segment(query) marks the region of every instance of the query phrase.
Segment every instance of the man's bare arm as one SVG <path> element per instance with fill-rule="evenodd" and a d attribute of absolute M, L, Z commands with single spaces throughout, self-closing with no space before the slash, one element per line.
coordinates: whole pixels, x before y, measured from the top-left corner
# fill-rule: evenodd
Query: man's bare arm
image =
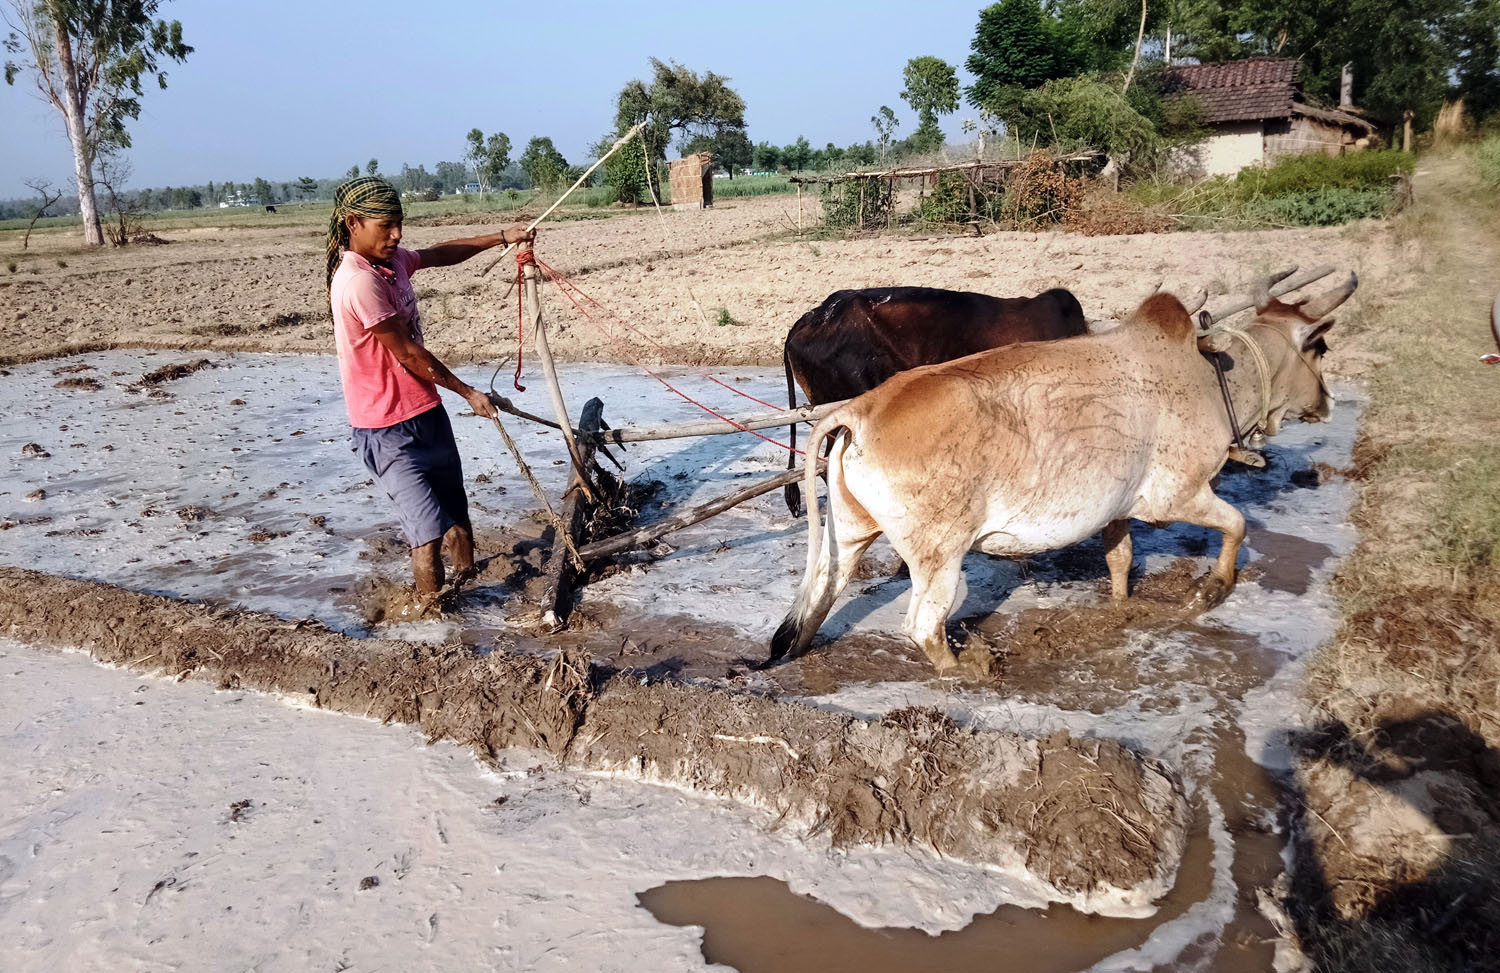
<path fill-rule="evenodd" d="M 527 231 L 525 224 L 513 224 L 505 227 L 498 233 L 449 241 L 418 251 L 421 258 L 420 269 L 456 265 L 477 254 L 495 246 L 522 242 L 533 239 L 536 231 Z"/>
<path fill-rule="evenodd" d="M 488 418 L 496 417 L 497 412 L 485 393 L 476 389 L 459 379 L 438 359 L 422 346 L 410 339 L 404 315 L 397 315 L 369 329 L 370 333 L 397 358 L 398 362 L 412 374 L 432 382 L 461 396 L 467 401 L 476 414 Z"/>

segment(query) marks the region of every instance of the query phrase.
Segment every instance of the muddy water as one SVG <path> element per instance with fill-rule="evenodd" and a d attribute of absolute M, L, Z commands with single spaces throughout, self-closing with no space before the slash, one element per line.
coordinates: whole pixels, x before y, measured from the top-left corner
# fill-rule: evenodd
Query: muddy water
<path fill-rule="evenodd" d="M 1219 492 L 1246 513 L 1250 528 L 1239 587 L 1221 608 L 1192 619 L 1177 608 L 1187 581 L 1205 570 L 1219 538 L 1194 527 L 1135 528 L 1137 597 L 1126 611 L 1108 607 L 1098 541 L 1021 563 L 970 555 L 954 633 L 984 639 L 997 654 L 996 677 L 985 685 L 935 679 L 926 661 L 898 636 L 909 586 L 887 545 L 878 543 L 807 656 L 764 672 L 752 670 L 801 579 L 806 529 L 773 494 L 667 538 L 667 545 L 628 558 L 582 592 L 564 636 L 543 638 L 523 597 L 539 551 L 535 500 L 490 430 L 472 419 L 454 418 L 482 555 L 495 555 L 475 591 L 445 620 L 379 628 L 384 633 L 545 652 L 566 641 L 649 678 L 672 678 L 806 699 L 812 704 L 873 717 L 904 705 L 936 705 L 967 726 L 1041 734 L 1057 729 L 1120 740 L 1181 766 L 1198 812 L 1200 829 L 1175 891 L 1151 920 L 1103 920 L 1062 909 L 1022 910 L 992 899 L 988 918 L 915 911 L 896 920 L 948 936 L 881 930 L 848 933 L 960 952 L 862 967 L 871 970 L 957 964 L 1003 930 L 1006 954 L 1026 969 L 1181 967 L 1265 969 L 1269 930 L 1250 905 L 1280 869 L 1273 776 L 1285 765 L 1280 742 L 1298 718 L 1297 683 L 1305 655 L 1334 631 L 1326 584 L 1338 557 L 1353 546 L 1349 485 L 1327 471 L 1348 465 L 1358 409 L 1344 401 L 1329 424 L 1291 427 L 1273 443 L 1268 471 L 1225 473 Z M 405 577 L 405 551 L 391 515 L 351 453 L 331 359 L 237 354 L 150 392 L 131 388 L 145 372 L 197 356 L 119 352 L 20 366 L 0 386 L 0 406 L 12 419 L 0 432 L 0 562 L 323 621 L 343 631 L 369 631 L 366 591 Z M 820 904 L 769 885 L 696 885 L 689 881 L 645 896 L 663 919 L 705 927 L 710 958 L 746 969 L 788 967 L 764 949 L 798 942 L 772 922 L 736 934 L 746 895 L 810 933 L 795 952 L 807 954 L 840 923 Z M 629 477 L 663 484 L 642 506 L 643 522 L 723 492 L 785 463 L 773 446 L 740 436 L 635 446 L 625 455 Z M 695 418 L 690 408 L 624 368 L 571 365 L 563 374 L 573 406 L 598 393 L 613 425 Z M 567 472 L 551 432 L 509 424 L 545 489 L 556 498 Z M 783 394 L 781 376 L 761 368 L 717 371 L 767 402 Z M 722 409 L 757 410 L 678 370 L 673 382 Z M 99 391 L 53 387 L 80 374 L 100 380 Z M 546 413 L 538 381 L 519 404 Z"/>

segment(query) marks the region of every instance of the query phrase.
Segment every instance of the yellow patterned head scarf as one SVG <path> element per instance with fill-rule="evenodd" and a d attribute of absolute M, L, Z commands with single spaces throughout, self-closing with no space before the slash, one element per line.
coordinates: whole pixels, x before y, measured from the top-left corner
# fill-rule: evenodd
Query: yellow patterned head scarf
<path fill-rule="evenodd" d="M 331 282 L 341 258 L 341 253 L 349 246 L 349 235 L 345 217 L 350 214 L 369 218 L 402 220 L 404 215 L 399 193 L 389 182 L 373 175 L 351 179 L 339 185 L 334 194 L 334 208 L 330 220 L 327 243 L 327 285 L 331 292 Z"/>

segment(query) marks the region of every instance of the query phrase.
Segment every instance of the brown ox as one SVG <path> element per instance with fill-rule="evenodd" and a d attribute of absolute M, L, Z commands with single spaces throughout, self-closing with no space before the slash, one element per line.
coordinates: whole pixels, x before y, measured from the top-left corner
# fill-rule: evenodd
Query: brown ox
<path fill-rule="evenodd" d="M 1181 520 L 1221 531 L 1224 543 L 1213 569 L 1199 584 L 1193 600 L 1206 609 L 1222 601 L 1232 587 L 1245 525 L 1241 513 L 1213 493 L 1210 483 L 1225 461 L 1233 435 L 1212 363 L 1200 351 L 1192 320 L 1176 297 L 1157 293 L 1114 331 L 1045 343 L 1014 345 L 902 373 L 823 418 L 813 430 L 808 455 L 837 433 L 828 460 L 828 523 L 825 535 L 815 502 L 809 506 L 808 568 L 795 602 L 773 638 L 770 661 L 806 649 L 867 547 L 883 532 L 911 571 L 911 599 L 903 629 L 942 672 L 958 664 L 944 633 L 967 550 L 1006 556 L 1024 556 L 1072 545 L 1102 530 L 1114 599 L 1124 599 L 1132 554 L 1129 519 L 1159 524 Z M 1355 290 L 1353 274 L 1343 286 L 1297 305 L 1270 299 L 1266 280 L 1257 287 L 1257 317 L 1236 336 L 1219 336 L 1232 401 L 1245 433 L 1256 427 L 1274 435 L 1285 417 L 1316 422 L 1330 415 L 1331 401 L 1320 373 L 1329 314 Z M 806 484 L 812 496 L 816 463 L 807 463 Z"/>
<path fill-rule="evenodd" d="M 947 361 L 1016 342 L 1057 339 L 1085 334 L 1088 328 L 1079 302 L 1072 293 L 1059 287 L 1030 298 L 998 298 L 982 294 L 921 287 L 887 287 L 837 291 L 804 315 L 790 329 L 783 352 L 790 409 L 796 406 L 796 386 L 800 386 L 809 403 L 816 405 L 855 397 L 872 389 L 902 370 Z M 801 500 L 797 484 L 785 487 L 785 498 L 792 515 L 800 514 Z M 790 428 L 791 444 L 796 446 L 796 425 Z M 795 453 L 789 455 L 789 470 L 795 465 Z"/>

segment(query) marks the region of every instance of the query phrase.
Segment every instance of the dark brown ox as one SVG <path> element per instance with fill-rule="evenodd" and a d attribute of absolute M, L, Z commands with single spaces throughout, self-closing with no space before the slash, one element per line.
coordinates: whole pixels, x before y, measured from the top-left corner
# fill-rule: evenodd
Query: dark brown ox
<path fill-rule="evenodd" d="M 783 349 L 790 409 L 796 406 L 796 386 L 800 386 L 808 402 L 815 405 L 854 397 L 872 389 L 902 370 L 951 360 L 1012 343 L 1057 339 L 1085 334 L 1088 328 L 1079 302 L 1069 290 L 1057 288 L 1029 298 L 999 298 L 982 294 L 921 287 L 891 287 L 836 291 L 792 326 Z M 785 487 L 786 503 L 794 516 L 801 512 L 801 499 L 797 484 Z M 796 425 L 790 429 L 791 445 L 796 446 Z M 795 454 L 789 455 L 788 470 L 795 466 Z"/>
<path fill-rule="evenodd" d="M 909 568 L 913 587 L 903 630 L 942 672 L 958 665 L 945 634 L 966 551 L 976 549 L 999 556 L 1024 556 L 1072 545 L 1102 531 L 1114 599 L 1125 599 L 1132 554 L 1129 520 L 1160 524 L 1181 521 L 1219 530 L 1224 538 L 1218 560 L 1193 597 L 1200 608 L 1222 602 L 1234 584 L 1236 558 L 1246 530 L 1243 516 L 1211 490 L 1235 435 L 1213 366 L 1199 347 L 1219 348 L 1241 434 L 1257 429 L 1274 436 L 1285 418 L 1319 422 L 1330 414 L 1331 400 L 1320 373 L 1329 314 L 1354 291 L 1353 274 L 1342 287 L 1295 305 L 1270 299 L 1265 281 L 1256 291 L 1257 317 L 1243 328 L 1200 339 L 1184 306 L 1173 295 L 1156 294 L 1113 331 L 1052 342 L 1014 345 L 901 373 L 822 418 L 811 433 L 809 457 L 829 438 L 827 531 L 810 503 L 807 573 L 795 602 L 771 642 L 771 660 L 806 649 L 869 545 L 883 532 Z M 812 494 L 816 464 L 808 463 L 805 484 Z M 988 653 L 978 652 L 974 661 L 983 668 Z"/>

